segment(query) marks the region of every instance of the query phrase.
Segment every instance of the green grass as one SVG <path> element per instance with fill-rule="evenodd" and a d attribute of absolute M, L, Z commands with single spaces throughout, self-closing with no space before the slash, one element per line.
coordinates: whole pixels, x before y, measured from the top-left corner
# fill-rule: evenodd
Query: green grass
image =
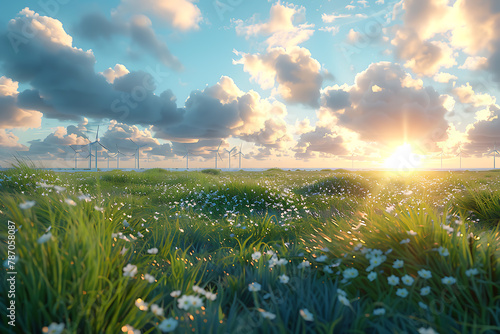
<path fill-rule="evenodd" d="M 12 264 L 16 272 L 16 327 L 9 326 L 5 319 L 0 326 L 1 332 L 40 333 L 53 323 L 64 323 L 66 333 L 121 333 L 130 326 L 144 333 L 159 333 L 162 321 L 177 321 L 174 333 L 417 333 L 420 328 L 432 328 L 439 333 L 497 333 L 500 329 L 500 175 L 491 172 L 477 173 L 424 172 L 401 174 L 331 170 L 311 172 L 272 169 L 262 172 L 222 172 L 215 170 L 196 172 L 170 172 L 157 168 L 140 173 L 118 171 L 65 174 L 35 170 L 33 165 L 20 163 L 18 167 L 0 174 L 0 251 L 2 262 L 8 260 L 8 249 L 10 220 L 16 224 L 15 252 L 19 259 Z M 8 304 L 8 268 L 4 266 L 0 276 L 0 307 L 5 311 Z M 203 304 L 187 309 L 178 306 L 186 295 Z M 307 321 L 301 314 L 305 308 L 313 314 L 313 321 Z M 388 279 L 392 274 L 401 280 L 397 286 L 390 285 Z M 421 270 L 430 271 L 431 277 L 426 279 L 418 275 Z M 254 282 L 260 284 L 260 290 L 253 292 L 248 287 Z M 153 303 L 164 310 L 162 314 L 152 312 Z M 124 276 L 124 269 L 137 267 L 130 276 Z M 414 279 L 409 286 L 402 283 L 402 277 Z M 443 284 L 444 277 L 454 278 L 453 284 Z M 409 295 L 401 297 L 397 291 L 404 288 Z M 429 293 L 421 296 L 422 287 L 430 287 Z M 377 266 L 370 262 L 378 253 Z M 403 261 L 402 267 L 394 266 L 396 260 Z M 23 206 L 33 200 L 33 207 Z"/>

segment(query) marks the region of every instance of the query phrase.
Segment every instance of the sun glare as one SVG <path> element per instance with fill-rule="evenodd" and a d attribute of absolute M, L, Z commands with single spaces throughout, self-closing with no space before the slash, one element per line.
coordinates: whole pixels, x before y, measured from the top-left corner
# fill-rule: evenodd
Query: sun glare
<path fill-rule="evenodd" d="M 400 169 L 411 170 L 420 167 L 422 163 L 422 156 L 414 153 L 410 144 L 406 143 L 397 147 L 392 155 L 386 159 L 384 163 L 384 167 L 392 169 Z"/>

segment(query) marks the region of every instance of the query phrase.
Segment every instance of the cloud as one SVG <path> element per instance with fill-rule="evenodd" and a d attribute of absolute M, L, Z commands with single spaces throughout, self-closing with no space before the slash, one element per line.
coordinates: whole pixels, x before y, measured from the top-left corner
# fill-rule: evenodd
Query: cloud
<path fill-rule="evenodd" d="M 464 85 L 463 85 L 454 89 L 453 93 L 457 95 L 461 103 L 471 104 L 476 107 L 481 106 L 485 106 L 493 104 L 496 102 L 496 98 L 489 95 L 485 93 L 483 94 L 476 93 L 468 82 Z"/>
<path fill-rule="evenodd" d="M 339 31 L 339 27 L 331 26 L 329 27 L 323 27 L 319 28 L 319 31 L 322 31 L 330 33 L 333 35 L 336 35 Z"/>
<path fill-rule="evenodd" d="M 0 129 L 5 128 L 36 128 L 40 126 L 42 115 L 40 112 L 33 110 L 27 110 L 18 107 L 18 82 L 4 76 L 0 76 Z M 6 136 L 4 132 L 4 139 Z"/>
<path fill-rule="evenodd" d="M 445 139 L 448 123 L 445 118 L 447 97 L 439 95 L 432 87 L 423 87 L 420 81 L 415 80 L 398 65 L 386 62 L 372 64 L 364 71 L 357 75 L 353 86 L 340 90 L 338 86 L 324 89 L 322 100 L 324 105 L 336 119 L 337 125 L 358 133 L 362 141 L 381 143 L 385 145 L 400 145 L 405 142 L 426 143 L 434 143 Z M 375 85 L 379 89 L 372 89 Z"/>
<path fill-rule="evenodd" d="M 349 14 L 334 14 L 336 13 L 329 14 L 323 13 L 321 17 L 323 22 L 326 23 L 332 23 L 338 19 L 351 17 L 351 15 Z"/>
<path fill-rule="evenodd" d="M 177 71 L 184 69 L 182 63 L 172 54 L 167 46 L 156 34 L 152 27 L 152 23 L 150 19 L 143 15 L 134 15 L 129 20 L 125 21 L 120 18 L 113 18 L 109 20 L 103 15 L 99 13 L 91 13 L 84 16 L 75 28 L 76 33 L 81 37 L 92 40 L 97 40 L 101 39 L 110 40 L 117 35 L 127 36 L 132 40 L 133 44 L 148 52 L 166 66 Z"/>
<path fill-rule="evenodd" d="M 464 145 L 464 149 L 467 153 L 480 156 L 493 148 L 496 143 L 497 149 L 500 145 L 500 107 L 497 105 L 492 105 L 487 107 L 486 112 L 490 116 L 482 117 L 474 123 L 468 126 L 466 133 L 468 142 Z"/>
<path fill-rule="evenodd" d="M 296 158 L 306 160 L 318 157 L 318 154 L 324 153 L 332 155 L 344 155 L 348 154 L 348 150 L 344 146 L 344 140 L 340 134 L 334 131 L 329 127 L 316 126 L 314 130 L 301 134 L 297 144 L 293 149 Z"/>
<path fill-rule="evenodd" d="M 19 138 L 11 132 L 10 132 L 5 129 L 0 129 L 0 152 L 5 153 L 5 149 L 10 150 L 27 150 L 26 146 L 22 145 L 23 144 L 18 143 Z"/>
<path fill-rule="evenodd" d="M 147 14 L 157 18 L 160 22 L 165 23 L 176 29 L 183 31 L 191 30 L 199 28 L 199 24 L 203 19 L 200 9 L 191 1 L 187 0 L 170 0 L 166 1 L 150 0 L 121 0 L 120 4 L 113 12 L 113 16 L 118 16 L 141 13 Z"/>
<path fill-rule="evenodd" d="M 434 81 L 442 83 L 447 83 L 451 80 L 456 80 L 459 78 L 454 75 L 450 74 L 451 73 L 440 72 L 433 76 Z"/>
<path fill-rule="evenodd" d="M 459 69 L 474 70 L 485 69 L 488 63 L 488 59 L 486 57 L 474 56 L 468 56 L 463 65 L 459 66 Z"/>
<path fill-rule="evenodd" d="M 314 32 L 314 25 L 305 23 L 299 24 L 305 20 L 305 7 L 300 7 L 289 4 L 282 4 L 278 2 L 271 7 L 269 21 L 261 23 L 254 23 L 258 20 L 255 16 L 245 22 L 241 20 L 234 20 L 236 33 L 247 38 L 258 35 L 265 36 L 269 36 L 266 42 L 270 48 L 277 47 L 289 48 L 301 44 L 310 38 Z"/>
<path fill-rule="evenodd" d="M 108 82 L 112 84 L 116 78 L 119 78 L 131 72 L 123 65 L 121 64 L 116 64 L 114 68 L 109 68 L 102 72 L 101 74 L 105 77 Z"/>
<path fill-rule="evenodd" d="M 274 87 L 277 82 L 278 85 L 277 90 L 284 100 L 291 103 L 300 103 L 314 107 L 318 107 L 318 100 L 320 96 L 320 91 L 323 81 L 323 77 L 321 73 L 321 66 L 318 61 L 311 57 L 311 54 L 308 49 L 299 47 L 294 47 L 289 49 L 277 48 L 270 49 L 266 54 L 248 54 L 235 52 L 242 57 L 232 62 L 235 64 L 242 64 L 244 67 L 244 71 L 251 75 L 251 80 L 256 81 L 264 89 L 268 89 Z"/>

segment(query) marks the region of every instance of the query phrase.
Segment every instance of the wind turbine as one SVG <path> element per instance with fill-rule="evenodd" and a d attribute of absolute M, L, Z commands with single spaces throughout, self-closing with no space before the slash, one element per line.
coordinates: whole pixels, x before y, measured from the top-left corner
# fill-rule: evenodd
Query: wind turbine
<path fill-rule="evenodd" d="M 489 155 L 493 154 L 494 158 L 494 164 L 493 169 L 496 169 L 496 154 L 498 153 L 500 154 L 496 149 L 496 144 L 494 144 L 494 148 L 488 152 L 488 156 Z"/>
<path fill-rule="evenodd" d="M 214 153 L 215 165 L 215 169 L 217 169 L 218 168 L 217 163 L 219 158 L 222 162 L 222 159 L 219 153 L 220 147 L 222 143 L 222 141 L 221 141 L 217 149 L 218 150 L 211 150 L 213 151 L 210 151 Z"/>
<path fill-rule="evenodd" d="M 354 158 L 355 154 L 354 151 L 351 155 L 352 169 L 354 169 Z"/>
<path fill-rule="evenodd" d="M 459 166 L 460 170 L 462 167 L 462 150 L 461 147 L 457 155 L 455 156 L 459 156 L 460 160 L 460 166 L 459 164 L 460 168 Z"/>
<path fill-rule="evenodd" d="M 229 160 L 229 169 L 231 169 L 231 165 L 230 163 L 231 159 L 229 158 L 231 158 L 231 154 L 236 148 L 236 146 L 234 147 L 230 150 L 225 149 L 226 152 L 228 152 Z"/>
<path fill-rule="evenodd" d="M 443 167 L 443 159 L 444 151 L 442 148 L 442 150 L 439 154 L 438 152 L 438 156 L 440 156 L 441 160 L 441 170 Z"/>
<path fill-rule="evenodd" d="M 235 156 L 239 156 L 239 169 L 241 169 L 242 156 L 245 155 L 242 152 L 242 144 L 244 143 L 241 143 L 239 152 L 237 152 L 233 155 Z"/>
<path fill-rule="evenodd" d="M 98 157 L 98 152 L 97 154 L 98 145 L 105 149 L 105 150 L 109 151 L 109 149 L 102 144 L 99 140 L 99 125 L 97 128 L 96 137 L 95 141 L 88 144 L 89 150 L 89 169 L 91 169 L 92 161 L 92 145 L 95 145 L 94 152 L 95 152 L 94 157 L 95 155 L 95 168 L 97 171 Z"/>
<path fill-rule="evenodd" d="M 140 169 L 140 148 L 147 146 L 146 144 L 139 146 L 141 145 L 136 144 L 133 140 L 129 138 L 129 139 L 136 147 L 136 151 L 135 155 L 136 163 L 134 164 L 134 168 L 137 164 L 137 169 Z"/>
<path fill-rule="evenodd" d="M 186 151 L 186 155 L 182 157 L 185 158 L 186 158 L 186 169 L 189 169 L 189 155 L 192 154 L 187 148 L 188 147 L 185 147 Z"/>
<path fill-rule="evenodd" d="M 74 156 L 75 166 L 74 168 L 77 169 L 78 163 L 78 155 L 82 152 L 77 151 L 73 146 L 74 145 L 70 145 L 70 148 L 75 152 Z M 87 158 L 86 156 L 85 158 Z"/>

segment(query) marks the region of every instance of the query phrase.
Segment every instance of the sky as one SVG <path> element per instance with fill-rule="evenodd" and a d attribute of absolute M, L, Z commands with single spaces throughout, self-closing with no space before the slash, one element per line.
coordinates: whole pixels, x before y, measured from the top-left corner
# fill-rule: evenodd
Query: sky
<path fill-rule="evenodd" d="M 334 0 L 328 1 L 206 0 L 117 0 L 111 1 L 39 0 L 3 2 L 0 7 L 0 165 L 5 166 L 16 156 L 30 159 L 40 166 L 66 168 L 88 166 L 90 146 L 94 162 L 97 153 L 99 167 L 116 167 L 118 154 L 121 167 L 133 167 L 138 155 L 141 167 L 191 168 L 238 168 L 240 156 L 242 168 L 413 168 L 493 168 L 496 148 L 500 143 L 500 107 L 496 100 L 500 87 L 500 3 L 494 0 Z"/>

